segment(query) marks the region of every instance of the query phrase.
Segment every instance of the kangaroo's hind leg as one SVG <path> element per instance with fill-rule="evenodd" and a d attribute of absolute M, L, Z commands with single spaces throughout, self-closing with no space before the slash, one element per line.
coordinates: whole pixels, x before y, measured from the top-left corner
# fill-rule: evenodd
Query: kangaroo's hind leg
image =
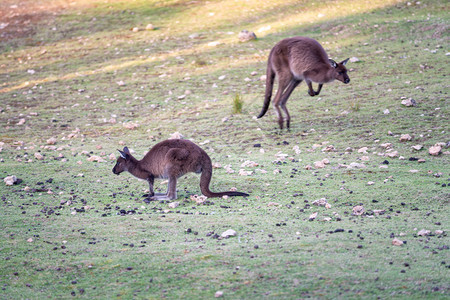
<path fill-rule="evenodd" d="M 284 92 L 281 97 L 280 104 L 280 105 L 286 116 L 286 126 L 289 131 L 290 125 L 290 115 L 287 108 L 286 103 L 294 89 L 300 84 L 302 80 L 298 80 L 294 78 L 292 78 L 288 86 Z"/>
<path fill-rule="evenodd" d="M 288 88 L 289 90 L 289 85 L 292 80 L 292 75 L 289 73 L 279 73 L 278 76 L 278 89 L 273 103 L 276 113 L 278 117 L 278 121 L 280 129 L 283 129 L 283 125 L 284 121 L 283 116 L 281 109 L 282 107 L 279 107 L 282 105 L 283 95 Z M 282 110 L 286 112 L 286 108 Z"/>

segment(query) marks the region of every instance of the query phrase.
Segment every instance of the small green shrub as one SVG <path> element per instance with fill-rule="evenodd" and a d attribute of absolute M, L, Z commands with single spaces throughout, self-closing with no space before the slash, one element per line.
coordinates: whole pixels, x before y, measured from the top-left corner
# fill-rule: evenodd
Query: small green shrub
<path fill-rule="evenodd" d="M 234 98 L 233 101 L 233 114 L 240 114 L 242 111 L 243 104 L 243 100 L 241 95 L 237 93 Z"/>

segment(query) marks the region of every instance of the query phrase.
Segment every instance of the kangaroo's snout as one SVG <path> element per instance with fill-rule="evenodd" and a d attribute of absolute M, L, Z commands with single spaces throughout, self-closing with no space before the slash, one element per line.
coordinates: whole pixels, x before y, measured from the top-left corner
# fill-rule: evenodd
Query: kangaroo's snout
<path fill-rule="evenodd" d="M 350 81 L 349 77 L 348 79 L 347 77 L 344 81 L 345 84 L 348 84 Z"/>

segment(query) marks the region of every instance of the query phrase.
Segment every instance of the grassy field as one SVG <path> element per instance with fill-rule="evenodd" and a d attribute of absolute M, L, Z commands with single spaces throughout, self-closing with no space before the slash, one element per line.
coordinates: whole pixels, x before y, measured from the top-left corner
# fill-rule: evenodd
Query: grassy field
<path fill-rule="evenodd" d="M 376 299 L 447 299 L 450 291 L 449 220 L 450 179 L 449 156 L 449 5 L 444 1 L 355 0 L 189 1 L 182 0 L 152 1 L 99 1 L 1 0 L 0 7 L 0 286 L 1 299 L 87 298 L 152 299 L 209 299 L 219 296 L 228 299 Z M 234 188 L 251 196 L 222 199 L 212 198 L 199 205 L 190 196 L 199 193 L 199 176 L 191 173 L 178 180 L 179 207 L 171 209 L 167 201 L 144 203 L 148 185 L 128 174 L 114 175 L 111 171 L 119 150 L 127 145 L 140 159 L 151 146 L 177 132 L 200 145 L 215 162 L 211 190 L 220 192 Z M 267 56 L 275 43 L 284 38 L 302 34 L 319 40 L 333 60 L 354 59 L 348 63 L 350 84 L 326 83 L 319 97 L 309 97 L 305 83 L 300 85 L 290 97 L 291 131 L 280 131 L 272 109 L 262 119 L 255 119 L 262 107 Z M 255 32 L 257 40 L 241 43 L 237 34 L 244 29 Z M 237 97 L 243 100 L 242 113 L 233 113 L 233 102 Z M 440 154 L 432 157 L 427 150 L 438 143 L 442 147 Z M 8 187 L 2 180 L 14 174 L 19 181 Z M 230 228 L 238 235 L 222 239 L 220 235 Z M 412 97 L 418 105 L 409 107 L 400 103 Z M 165 191 L 167 183 L 157 180 L 157 191 Z M 329 203 L 328 208 L 312 203 L 323 198 Z M 365 208 L 363 214 L 353 213 L 356 205 Z M 393 245 L 394 238 L 404 242 L 402 246 Z"/>

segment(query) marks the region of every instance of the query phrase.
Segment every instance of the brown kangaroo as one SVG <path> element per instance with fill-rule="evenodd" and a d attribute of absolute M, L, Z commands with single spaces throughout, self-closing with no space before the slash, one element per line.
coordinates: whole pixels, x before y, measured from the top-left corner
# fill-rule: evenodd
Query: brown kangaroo
<path fill-rule="evenodd" d="M 258 118 L 264 116 L 268 109 L 271 99 L 275 76 L 278 76 L 278 89 L 273 104 L 278 117 L 279 128 L 283 130 L 283 118 L 280 106 L 286 116 L 286 125 L 289 131 L 290 123 L 290 116 L 286 106 L 286 102 L 293 91 L 304 79 L 307 84 L 309 89 L 308 93 L 311 96 L 319 95 L 323 85 L 336 79 L 346 84 L 350 82 L 345 65 L 348 59 L 338 63 L 328 58 L 327 54 L 323 48 L 316 40 L 306 37 L 295 37 L 284 39 L 277 43 L 270 52 L 268 59 L 265 98 L 263 108 Z M 319 83 L 317 92 L 312 88 L 312 82 Z"/>
<path fill-rule="evenodd" d="M 142 179 L 147 180 L 149 184 L 150 196 L 153 200 L 173 200 L 177 198 L 176 184 L 178 178 L 189 172 L 201 173 L 200 182 L 200 187 L 202 194 L 208 197 L 237 196 L 249 196 L 248 194 L 234 191 L 220 192 L 217 193 L 210 191 L 209 186 L 212 175 L 212 166 L 211 159 L 204 150 L 189 140 L 175 139 L 163 141 L 152 147 L 142 160 L 138 160 L 132 156 L 127 147 L 124 147 L 123 151 L 119 150 L 120 155 L 113 169 L 113 173 L 119 175 L 122 171 L 127 171 L 136 177 Z M 153 188 L 155 178 L 168 178 L 168 189 L 166 194 L 155 194 Z"/>

